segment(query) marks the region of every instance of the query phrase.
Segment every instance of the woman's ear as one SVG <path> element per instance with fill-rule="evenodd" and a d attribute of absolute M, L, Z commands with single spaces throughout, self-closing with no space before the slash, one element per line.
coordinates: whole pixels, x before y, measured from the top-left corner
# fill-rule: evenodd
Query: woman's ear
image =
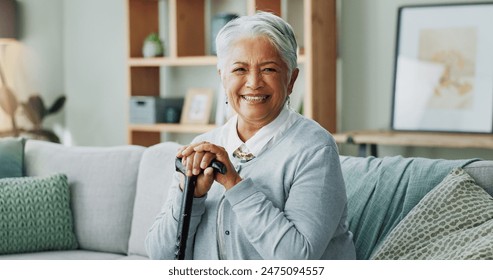
<path fill-rule="evenodd" d="M 224 81 L 221 70 L 219 69 L 218 68 L 217 72 L 220 78 L 220 83 L 221 87 L 225 90 Z"/>
<path fill-rule="evenodd" d="M 297 68 L 295 68 L 292 72 L 288 86 L 288 95 L 291 94 L 294 86 L 295 82 L 297 79 L 299 73 L 299 69 Z"/>

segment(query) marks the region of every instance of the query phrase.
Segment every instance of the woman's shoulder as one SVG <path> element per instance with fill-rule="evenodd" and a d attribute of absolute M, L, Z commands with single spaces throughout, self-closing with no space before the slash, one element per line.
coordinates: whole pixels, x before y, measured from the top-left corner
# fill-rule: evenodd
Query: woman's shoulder
<path fill-rule="evenodd" d="M 298 120 L 292 127 L 288 136 L 294 139 L 297 139 L 299 143 L 305 145 L 328 146 L 335 145 L 335 141 L 331 134 L 324 128 L 320 124 L 313 120 L 306 117 L 300 115 Z"/>
<path fill-rule="evenodd" d="M 309 161 L 317 160 L 334 160 L 338 159 L 338 148 L 334 139 L 328 131 L 315 121 L 302 116 L 292 125 L 288 132 L 278 144 L 276 150 L 292 160 L 288 161 L 295 165 L 303 164 Z"/>

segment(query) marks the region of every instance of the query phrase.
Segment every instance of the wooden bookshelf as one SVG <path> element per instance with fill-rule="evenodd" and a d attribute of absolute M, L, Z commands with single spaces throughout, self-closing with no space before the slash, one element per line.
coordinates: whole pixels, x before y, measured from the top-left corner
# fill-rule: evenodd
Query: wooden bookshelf
<path fill-rule="evenodd" d="M 161 76 L 161 69 L 168 67 L 212 66 L 217 64 L 217 58 L 207 53 L 205 45 L 208 31 L 205 24 L 208 5 L 215 5 L 220 2 L 200 0 L 165 0 L 168 12 L 164 23 L 160 22 L 159 5 L 164 1 L 152 0 L 126 0 L 126 18 L 128 50 L 126 63 L 128 79 L 127 100 L 134 96 L 166 96 L 160 83 L 164 82 Z M 259 10 L 270 11 L 283 17 L 282 12 L 301 4 L 303 11 L 293 8 L 302 18 L 302 29 L 304 34 L 301 40 L 299 63 L 304 65 L 304 75 L 297 78 L 304 81 L 303 104 L 304 115 L 318 122 L 329 131 L 336 132 L 336 48 L 336 0 L 239 0 L 244 7 L 247 14 L 252 14 Z M 214 124 L 199 125 L 163 124 L 139 125 L 128 123 L 127 127 L 129 144 L 148 146 L 161 142 L 161 133 L 202 133 L 214 128 Z M 142 45 L 147 35 L 153 32 L 157 32 L 163 27 L 168 35 L 168 52 L 166 57 L 146 58 L 142 57 Z"/>

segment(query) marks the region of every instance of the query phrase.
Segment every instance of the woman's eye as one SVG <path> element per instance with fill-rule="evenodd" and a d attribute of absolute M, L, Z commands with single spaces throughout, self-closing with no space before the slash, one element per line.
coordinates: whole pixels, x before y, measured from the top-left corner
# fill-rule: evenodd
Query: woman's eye
<path fill-rule="evenodd" d="M 276 72 L 276 69 L 274 68 L 265 68 L 261 71 L 266 72 Z"/>
<path fill-rule="evenodd" d="M 236 68 L 232 71 L 235 72 L 239 73 L 246 72 L 246 69 L 244 68 Z"/>

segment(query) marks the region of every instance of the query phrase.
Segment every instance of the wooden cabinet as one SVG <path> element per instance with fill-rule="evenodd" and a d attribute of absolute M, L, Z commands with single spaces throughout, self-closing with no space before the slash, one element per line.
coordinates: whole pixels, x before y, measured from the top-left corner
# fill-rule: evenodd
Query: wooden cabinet
<path fill-rule="evenodd" d="M 176 83 L 167 75 L 163 75 L 164 71 L 177 71 L 181 68 L 189 69 L 199 66 L 215 67 L 217 60 L 208 50 L 210 35 L 208 23 L 215 12 L 232 12 L 240 15 L 253 14 L 257 10 L 270 11 L 282 16 L 290 22 L 297 34 L 300 47 L 299 63 L 303 68 L 298 79 L 304 85 L 302 91 L 303 114 L 315 120 L 331 132 L 336 132 L 336 0 L 242 0 L 238 1 L 214 0 L 127 0 L 128 60 L 127 58 L 128 91 L 127 98 L 134 96 L 169 96 L 165 83 Z M 214 128 L 215 124 L 199 125 L 169 124 L 132 124 L 128 122 L 128 143 L 147 146 L 162 142 L 161 136 L 162 132 L 175 133 L 202 133 Z M 145 39 L 151 32 L 159 32 L 160 35 L 165 34 L 164 38 L 166 51 L 164 57 L 146 58 L 142 57 L 142 46 Z M 221 6 L 230 5 L 233 2 L 240 7 L 234 10 L 228 7 L 221 10 Z M 181 92 L 181 96 L 185 97 L 185 92 Z"/>

